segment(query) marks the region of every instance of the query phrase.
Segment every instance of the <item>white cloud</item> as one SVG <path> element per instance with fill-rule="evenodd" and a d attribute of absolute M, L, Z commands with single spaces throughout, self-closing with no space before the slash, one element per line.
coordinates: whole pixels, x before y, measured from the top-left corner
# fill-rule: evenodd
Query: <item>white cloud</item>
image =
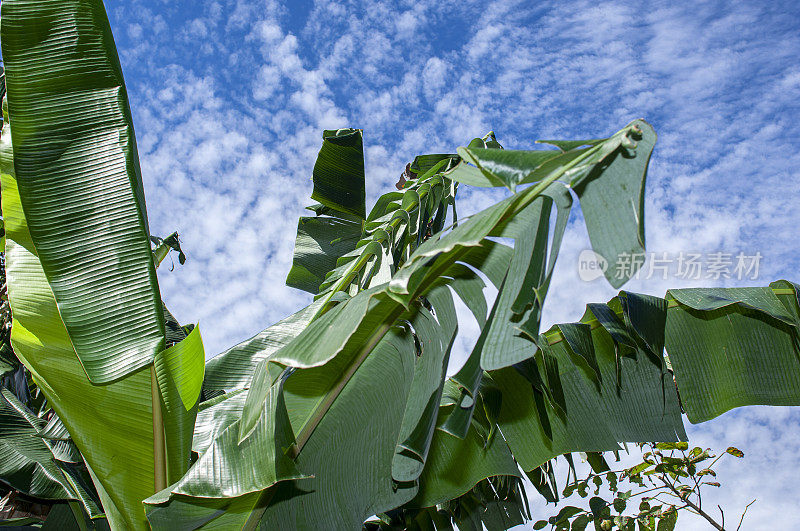
<path fill-rule="evenodd" d="M 478 61 L 491 54 L 496 40 L 500 37 L 504 30 L 503 25 L 490 25 L 486 27 L 480 28 L 467 46 L 467 55 L 470 60 L 474 62 Z"/>
<path fill-rule="evenodd" d="M 141 38 L 143 34 L 143 30 L 141 24 L 132 24 L 128 26 L 128 34 L 131 39 L 137 40 Z"/>
<path fill-rule="evenodd" d="M 437 57 L 431 57 L 425 64 L 422 74 L 423 85 L 426 96 L 429 100 L 433 99 L 446 84 L 448 74 L 451 66 L 444 61 Z"/>

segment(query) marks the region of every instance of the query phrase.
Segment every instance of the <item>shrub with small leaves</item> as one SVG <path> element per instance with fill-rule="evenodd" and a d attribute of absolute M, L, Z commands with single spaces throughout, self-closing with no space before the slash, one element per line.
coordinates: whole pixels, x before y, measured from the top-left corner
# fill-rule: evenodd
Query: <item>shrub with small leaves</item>
<path fill-rule="evenodd" d="M 582 499 L 587 497 L 590 484 L 594 486 L 594 495 L 588 500 L 588 509 L 571 505 L 562 507 L 556 515 L 536 522 L 532 529 L 544 529 L 549 526 L 553 530 L 583 531 L 592 523 L 595 530 L 648 531 L 671 531 L 675 529 L 679 514 L 685 511 L 701 516 L 715 529 L 725 530 L 725 514 L 720 507 L 720 521 L 703 509 L 702 487 L 720 487 L 714 467 L 725 454 L 743 459 L 744 453 L 733 446 L 717 457 L 711 450 L 695 447 L 690 450 L 687 442 L 666 443 L 643 443 L 638 445 L 642 452 L 642 462 L 621 470 L 611 470 L 600 454 L 584 454 L 592 469 L 586 477 L 578 478 L 570 456 L 568 460 L 573 481 L 568 481 L 562 493 L 565 500 L 577 493 Z M 613 496 L 609 501 L 599 495 L 604 484 Z M 739 520 L 740 527 L 748 507 L 748 503 Z M 628 489 L 624 491 L 620 484 L 627 484 Z"/>

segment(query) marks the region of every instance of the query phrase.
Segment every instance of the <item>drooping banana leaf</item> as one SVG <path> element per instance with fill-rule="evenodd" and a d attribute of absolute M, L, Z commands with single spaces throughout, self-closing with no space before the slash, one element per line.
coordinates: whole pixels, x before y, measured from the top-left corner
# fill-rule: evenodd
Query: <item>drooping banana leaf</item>
<path fill-rule="evenodd" d="M 593 250 L 605 259 L 607 266 L 603 273 L 610 284 L 616 288 L 620 287 L 637 272 L 643 262 L 642 256 L 645 250 L 644 205 L 645 186 L 648 164 L 657 139 L 656 133 L 650 124 L 640 119 L 632 122 L 633 131 L 629 137 L 623 138 L 615 152 L 610 156 L 605 166 L 573 177 L 571 185 L 579 197 L 582 211 Z"/>
<path fill-rule="evenodd" d="M 556 172 L 564 172 L 559 178 L 570 184 L 580 198 L 582 210 L 593 249 L 604 259 L 604 274 L 613 287 L 619 287 L 635 274 L 643 261 L 634 257 L 644 252 L 644 188 L 648 163 L 656 140 L 656 134 L 648 123 L 640 119 L 632 122 L 624 129 L 608 138 L 580 141 L 540 141 L 555 145 L 561 150 L 519 151 L 473 148 L 460 148 L 459 153 L 463 160 L 447 175 L 454 180 L 476 186 L 505 186 L 514 191 L 517 185 L 541 181 Z"/>
<path fill-rule="evenodd" d="M 434 434 L 439 406 L 443 390 L 451 349 L 457 333 L 457 321 L 452 296 L 446 287 L 428 293 L 428 299 L 436 313 L 436 317 L 424 308 L 419 308 L 409 321 L 415 337 L 415 343 L 418 349 L 414 372 L 414 377 L 407 402 L 396 450 L 392 465 L 392 476 L 396 481 L 405 482 L 415 481 L 423 471 Z"/>
<path fill-rule="evenodd" d="M 95 495 L 92 491 L 86 471 L 76 464 L 81 458 L 77 451 L 71 452 L 76 455 L 65 455 L 64 448 L 67 443 L 52 438 L 53 433 L 45 433 L 48 423 L 31 412 L 7 389 L 0 389 L 0 479 L 20 492 L 38 498 L 53 500 L 79 500 L 92 517 L 103 514 Z"/>
<path fill-rule="evenodd" d="M 458 438 L 437 428 L 424 472 L 420 478 L 420 492 L 409 505 L 419 507 L 429 507 L 444 503 L 466 493 L 475 485 L 486 478 L 498 476 L 520 476 L 520 472 L 508 446 L 502 437 L 495 437 L 487 444 L 473 425 L 464 438 Z"/>
<path fill-rule="evenodd" d="M 517 476 L 499 476 L 488 478 L 479 482 L 468 492 L 463 495 L 437 506 L 419 508 L 407 506 L 379 515 L 379 520 L 371 520 L 365 523 L 364 530 L 421 529 L 444 531 L 452 531 L 456 525 L 459 530 L 508 529 L 524 523 L 532 517 L 522 482 Z"/>
<path fill-rule="evenodd" d="M 616 449 L 621 442 L 639 440 L 673 440 L 685 438 L 675 391 L 677 386 L 691 420 L 697 422 L 711 418 L 734 406 L 750 404 L 800 405 L 795 375 L 800 368 L 797 327 L 798 305 L 797 285 L 782 280 L 767 288 L 755 288 L 671 290 L 667 300 L 623 292 L 606 305 L 591 304 L 580 325 L 556 325 L 538 339 L 543 351 L 555 359 L 557 371 L 549 371 L 540 351 L 531 361 L 488 373 L 502 392 L 502 409 L 498 420 L 501 440 L 508 442 L 516 461 L 527 472 L 559 454 L 564 452 Z M 447 474 L 433 474 L 435 488 L 421 484 L 421 491 L 432 492 L 428 507 L 470 486 L 470 480 L 458 485 L 454 471 L 475 469 L 486 463 L 485 458 L 467 458 L 461 455 Z M 680 360 L 674 383 L 662 362 L 665 342 Z M 472 443 L 451 436 L 450 443 L 462 452 Z M 458 402 L 443 401 L 444 414 Z M 455 484 L 446 486 L 441 477 Z M 405 507 L 414 511 L 414 501 Z M 553 402 L 561 402 L 561 413 Z"/>
<path fill-rule="evenodd" d="M 461 388 L 460 407 L 454 410 L 443 427 L 445 431 L 463 438 L 472 417 L 473 399 L 483 379 L 484 370 L 507 366 L 530 357 L 537 348 L 533 339 L 537 336 L 542 309 L 568 217 L 572 201 L 566 187 L 555 182 L 536 200 L 497 230 L 493 235 L 515 239 L 514 249 L 505 251 L 512 256 L 511 261 L 501 260 L 506 267 L 492 311 L 469 357 L 452 379 Z M 461 297 L 463 302 L 477 315 L 484 313 L 485 301 L 481 292 Z M 557 205 L 557 214 L 552 243 L 549 239 L 551 207 Z"/>
<path fill-rule="evenodd" d="M 556 325 L 538 341 L 545 349 L 539 349 L 533 358 L 512 367 L 490 372 L 504 396 L 498 425 L 524 471 L 530 471 L 558 455 L 575 451 L 603 451 L 620 449 L 619 443 L 647 440 L 669 441 L 685 440 L 675 389 L 663 367 L 634 344 L 618 344 L 606 327 L 600 325 L 592 312 L 588 311 L 581 323 L 593 323 L 569 334 L 583 337 L 581 341 L 569 341 L 561 331 L 564 325 Z M 663 309 L 648 316 L 663 327 L 666 313 Z M 626 334 L 639 338 L 647 332 L 632 326 L 625 328 Z M 592 367 L 600 370 L 598 375 Z"/>
<path fill-rule="evenodd" d="M 683 405 L 690 421 L 696 423 L 709 420 L 735 407 L 747 405 L 796 405 L 800 403 L 800 342 L 797 285 L 786 281 L 778 281 L 767 287 L 669 290 L 667 297 L 671 305 L 666 331 L 667 351 L 673 366 Z"/>
<path fill-rule="evenodd" d="M 554 183 L 534 202 L 493 235 L 515 238 L 514 254 L 508 270 L 506 279 L 495 303 L 495 315 L 488 329 L 484 347 L 480 353 L 480 366 L 487 370 L 507 366 L 530 357 L 531 337 L 535 338 L 538 334 L 542 308 L 549 286 L 572 202 L 569 192 L 559 183 Z M 551 209 L 555 203 L 557 207 L 557 218 L 551 243 L 549 238 Z"/>

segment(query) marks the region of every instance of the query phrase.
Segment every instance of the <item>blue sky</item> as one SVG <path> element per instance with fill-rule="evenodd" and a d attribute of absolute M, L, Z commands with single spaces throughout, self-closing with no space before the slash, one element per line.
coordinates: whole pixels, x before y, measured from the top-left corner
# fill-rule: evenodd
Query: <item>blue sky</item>
<path fill-rule="evenodd" d="M 311 171 L 324 128 L 364 128 L 369 201 L 389 190 L 406 163 L 421 152 L 449 152 L 492 129 L 506 148 L 529 149 L 537 138 L 591 138 L 610 134 L 638 116 L 650 121 L 660 135 L 648 174 L 646 230 L 650 252 L 761 252 L 760 285 L 781 277 L 800 281 L 795 243 L 800 216 L 795 207 L 800 197 L 800 63 L 800 10 L 794 2 L 530 2 L 504 1 L 329 2 L 110 0 L 106 2 L 130 94 L 153 233 L 165 235 L 178 229 L 189 259 L 184 266 L 158 273 L 166 302 L 182 322 L 200 322 L 209 356 L 213 355 L 304 305 L 310 297 L 283 285 L 292 254 L 296 222 L 311 190 Z M 729 523 L 753 497 L 758 499 L 745 520 L 745 529 L 783 529 L 800 518 L 792 493 L 798 468 L 800 412 L 785 408 L 747 408 L 689 430 L 694 443 L 717 448 L 738 445 L 748 458 L 721 467 L 722 491 L 707 499 L 710 507 L 721 502 Z M 616 292 L 601 279 L 584 283 L 577 276 L 577 255 L 589 246 L 580 215 L 574 215 L 569 227 L 546 309 L 546 323 L 576 320 L 587 302 L 607 300 Z M 737 280 L 707 279 L 692 282 L 672 277 L 632 280 L 625 289 L 662 295 L 669 286 L 743 284 Z M 461 192 L 461 212 L 472 213 L 500 197 L 499 192 Z M 459 346 L 463 351 L 475 333 L 475 326 L 468 323 Z M 686 519 L 681 529 L 705 528 Z"/>

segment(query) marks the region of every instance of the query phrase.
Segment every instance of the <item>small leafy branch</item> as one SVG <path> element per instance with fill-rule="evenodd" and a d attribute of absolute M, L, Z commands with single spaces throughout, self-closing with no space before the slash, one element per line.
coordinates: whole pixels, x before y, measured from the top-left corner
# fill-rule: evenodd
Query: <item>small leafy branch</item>
<path fill-rule="evenodd" d="M 725 516 L 721 506 L 716 506 L 720 513 L 719 520 L 703 509 L 702 486 L 720 487 L 714 467 L 725 454 L 740 458 L 744 457 L 743 451 L 731 446 L 722 454 L 715 456 L 710 449 L 695 447 L 690 451 L 686 442 L 672 443 L 643 443 L 637 445 L 642 453 L 642 462 L 623 470 L 612 470 L 604 463 L 594 467 L 585 478 L 579 479 L 572 466 L 571 471 L 574 481 L 569 482 L 563 491 L 564 499 L 577 493 L 582 498 L 589 498 L 590 488 L 594 486 L 594 494 L 589 500 L 589 510 L 574 506 L 565 506 L 555 515 L 546 520 L 538 520 L 532 529 L 543 529 L 548 526 L 555 530 L 584 531 L 592 522 L 596 530 L 608 531 L 614 529 L 625 531 L 634 531 L 638 523 L 638 531 L 673 531 L 680 511 L 687 511 L 702 517 L 716 530 L 725 530 Z M 604 483 L 615 497 L 609 502 L 598 495 Z M 640 498 L 636 514 L 630 514 L 634 499 Z M 754 499 L 743 511 L 737 529 L 741 527 L 745 514 Z M 623 491 L 623 484 L 629 488 Z"/>

